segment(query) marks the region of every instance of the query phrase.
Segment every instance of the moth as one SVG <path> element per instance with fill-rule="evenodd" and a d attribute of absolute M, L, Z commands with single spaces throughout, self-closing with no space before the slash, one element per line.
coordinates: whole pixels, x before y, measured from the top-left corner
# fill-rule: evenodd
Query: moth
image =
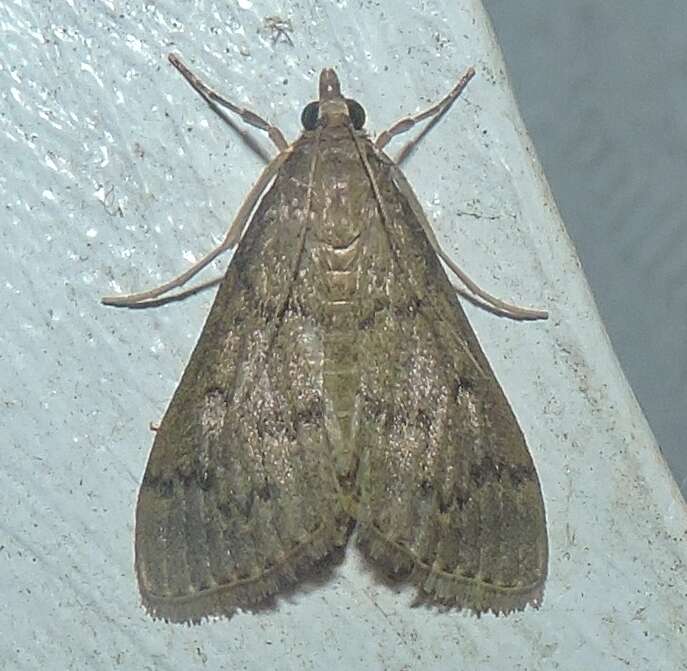
<path fill-rule="evenodd" d="M 548 547 L 545 512 L 538 476 L 521 430 L 457 298 L 440 258 L 483 300 L 519 318 L 541 318 L 546 314 L 507 306 L 476 287 L 440 249 L 417 199 L 398 166 L 383 151 L 388 142 L 420 121 L 439 118 L 452 105 L 475 73 L 471 67 L 447 96 L 424 112 L 403 118 L 373 141 L 364 130 L 365 112 L 359 103 L 342 95 L 336 72 L 324 68 L 319 79 L 319 99 L 303 108 L 301 137 L 289 145 L 278 128 L 209 89 L 172 53 L 170 61 L 215 110 L 222 106 L 269 135 L 279 152 L 254 185 L 223 243 L 181 276 L 151 291 L 102 299 L 107 305 L 142 305 L 181 285 L 226 249 L 238 245 L 188 365 L 156 434 L 138 497 L 135 534 L 135 566 L 143 604 L 152 616 L 178 622 L 193 622 L 259 606 L 342 553 L 352 535 L 368 564 L 390 577 L 416 585 L 419 600 L 472 611 L 506 613 L 540 603 L 547 572 Z"/>

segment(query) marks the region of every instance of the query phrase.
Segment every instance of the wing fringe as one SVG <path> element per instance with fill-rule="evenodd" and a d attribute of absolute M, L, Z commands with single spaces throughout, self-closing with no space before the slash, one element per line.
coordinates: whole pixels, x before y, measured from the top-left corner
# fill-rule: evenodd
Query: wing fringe
<path fill-rule="evenodd" d="M 278 563 L 260 575 L 214 586 L 193 594 L 178 596 L 160 596 L 144 589 L 144 578 L 141 574 L 141 567 L 137 565 L 142 604 L 151 617 L 173 623 L 200 624 L 203 620 L 215 617 L 231 618 L 239 608 L 250 610 L 263 610 L 270 607 L 269 599 L 288 589 L 305 578 L 312 576 L 314 569 L 324 566 L 331 557 L 348 542 L 348 535 L 342 533 L 340 527 L 323 525 L 305 541 L 298 545 Z"/>
<path fill-rule="evenodd" d="M 538 609 L 543 599 L 544 585 L 546 576 L 542 575 L 537 581 L 524 585 L 509 585 L 499 584 L 475 577 L 435 570 L 430 566 L 416 558 L 409 549 L 384 537 L 381 532 L 372 526 L 366 525 L 364 529 L 358 529 L 358 545 L 364 555 L 386 574 L 392 578 L 397 578 L 415 585 L 418 589 L 416 604 L 427 603 L 444 606 L 450 609 L 468 609 L 478 616 L 484 613 L 491 612 L 496 615 L 505 615 L 512 612 L 524 610 L 527 605 Z"/>

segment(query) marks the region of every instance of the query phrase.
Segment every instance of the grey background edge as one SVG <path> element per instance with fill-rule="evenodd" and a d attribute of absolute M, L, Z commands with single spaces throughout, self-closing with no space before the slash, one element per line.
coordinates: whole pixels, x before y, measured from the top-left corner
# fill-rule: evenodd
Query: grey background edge
<path fill-rule="evenodd" d="M 485 5 L 495 25 L 521 111 L 582 262 L 616 352 L 684 496 L 687 491 L 687 263 L 686 193 L 683 187 L 687 149 L 687 125 L 683 111 L 687 91 L 687 59 L 683 39 L 687 29 L 687 4 L 660 0 L 649 4 L 637 1 L 600 3 L 589 0 L 530 0 L 525 3 L 485 0 Z"/>

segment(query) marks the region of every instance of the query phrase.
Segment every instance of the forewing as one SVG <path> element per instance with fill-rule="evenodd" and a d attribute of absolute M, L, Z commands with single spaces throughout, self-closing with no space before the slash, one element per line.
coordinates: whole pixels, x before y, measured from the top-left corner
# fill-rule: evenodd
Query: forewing
<path fill-rule="evenodd" d="M 482 611 L 506 612 L 540 602 L 546 574 L 548 550 L 544 507 L 537 474 L 519 426 L 412 207 L 394 182 L 394 168 L 368 148 L 369 167 L 381 198 L 380 217 L 369 232 L 364 304 L 375 306 L 363 323 L 359 336 L 362 378 L 359 395 L 359 438 L 361 453 L 358 475 L 358 538 L 365 555 L 388 572 L 414 581 L 426 600 Z"/>
<path fill-rule="evenodd" d="M 236 607 L 257 603 L 294 580 L 345 541 L 349 519 L 341 508 L 323 424 L 322 375 L 322 346 L 312 318 L 311 299 L 304 279 L 311 270 L 302 252 L 305 217 L 303 211 L 308 171 L 308 159 L 294 151 L 289 172 L 293 179 L 279 175 L 273 189 L 264 197 L 230 265 L 195 350 L 156 435 L 140 491 L 136 514 L 136 567 L 143 603 L 153 615 L 176 621 L 196 621 L 208 615 L 231 614 Z"/>

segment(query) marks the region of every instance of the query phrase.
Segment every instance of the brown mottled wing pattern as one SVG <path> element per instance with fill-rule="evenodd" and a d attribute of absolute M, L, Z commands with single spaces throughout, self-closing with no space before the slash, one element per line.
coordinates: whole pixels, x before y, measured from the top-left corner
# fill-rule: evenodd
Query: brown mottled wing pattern
<path fill-rule="evenodd" d="M 515 417 L 456 298 L 455 293 L 416 216 L 394 182 L 394 166 L 365 143 L 370 168 L 382 198 L 382 217 L 368 233 L 362 300 L 376 309 L 361 325 L 358 341 L 361 373 L 358 438 L 361 449 L 357 480 L 359 542 L 366 557 L 391 573 L 416 583 L 423 599 L 480 611 L 508 612 L 540 601 L 547 570 L 548 551 L 544 507 L 537 474 Z"/>
<path fill-rule="evenodd" d="M 139 496 L 136 515 L 135 562 L 143 603 L 152 615 L 175 621 L 195 621 L 207 615 L 231 614 L 238 606 L 249 606 L 278 591 L 346 541 L 350 518 L 342 510 L 323 423 L 322 350 L 319 333 L 312 317 L 312 299 L 305 283 L 293 280 L 311 270 L 302 251 L 310 156 L 294 149 L 288 169 L 279 173 L 271 190 L 265 195 L 228 269 L 201 336 L 155 438 Z"/>

